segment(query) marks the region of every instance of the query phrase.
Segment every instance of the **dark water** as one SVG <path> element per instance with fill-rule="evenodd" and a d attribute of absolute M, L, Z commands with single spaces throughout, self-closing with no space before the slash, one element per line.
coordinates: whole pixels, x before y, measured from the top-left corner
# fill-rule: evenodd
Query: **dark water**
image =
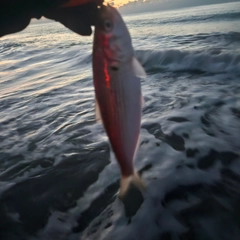
<path fill-rule="evenodd" d="M 17 34 L 6 36 L 0 40 L 0 240 L 27 239 L 75 239 L 215 239 L 240 239 L 240 157 L 240 24 L 240 3 L 229 3 L 163 12 L 126 16 L 125 20 L 131 32 L 137 57 L 146 69 L 148 77 L 142 81 L 142 90 L 145 101 L 143 112 L 140 147 L 135 162 L 135 166 L 148 186 L 143 199 L 135 198 L 129 211 L 116 196 L 119 190 L 120 172 L 101 124 L 95 122 L 94 100 L 91 61 L 92 37 L 81 37 L 69 31 L 56 23 L 47 23 L 33 24 L 24 31 Z"/>

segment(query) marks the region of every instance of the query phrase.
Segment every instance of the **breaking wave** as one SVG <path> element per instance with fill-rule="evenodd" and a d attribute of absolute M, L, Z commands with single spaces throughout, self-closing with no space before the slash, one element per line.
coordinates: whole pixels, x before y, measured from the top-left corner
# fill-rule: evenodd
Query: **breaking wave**
<path fill-rule="evenodd" d="M 183 51 L 177 50 L 171 49 L 173 50 L 156 51 L 146 50 L 142 50 L 136 51 L 136 56 L 143 65 L 145 69 L 149 72 L 158 70 L 169 71 L 186 71 L 216 74 L 221 73 L 229 73 L 233 72 L 236 74 L 240 74 L 240 54 L 235 54 L 225 53 L 219 50 L 197 51 Z"/>

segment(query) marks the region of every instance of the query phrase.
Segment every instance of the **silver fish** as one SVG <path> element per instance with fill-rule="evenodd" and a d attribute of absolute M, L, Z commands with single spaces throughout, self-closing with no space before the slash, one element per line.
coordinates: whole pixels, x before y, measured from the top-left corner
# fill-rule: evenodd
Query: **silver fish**
<path fill-rule="evenodd" d="M 115 8 L 109 5 L 103 5 L 99 10 L 98 20 L 95 26 L 94 42 L 93 49 L 93 71 L 96 102 L 96 118 L 101 119 L 110 142 L 121 169 L 121 180 L 120 197 L 124 195 L 128 189 L 130 183 L 132 183 L 142 190 L 144 188 L 144 184 L 134 169 L 133 161 L 137 150 L 141 124 L 141 116 L 143 100 L 141 92 L 141 77 L 145 77 L 146 73 L 140 64 L 134 56 L 134 50 L 132 46 L 132 41 L 128 30 L 121 16 Z"/>

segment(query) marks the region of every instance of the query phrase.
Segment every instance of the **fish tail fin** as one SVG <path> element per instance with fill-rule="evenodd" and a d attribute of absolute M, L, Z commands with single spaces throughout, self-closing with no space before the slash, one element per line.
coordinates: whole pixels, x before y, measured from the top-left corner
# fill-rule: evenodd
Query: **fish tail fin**
<path fill-rule="evenodd" d="M 121 180 L 120 189 L 119 197 L 122 198 L 125 196 L 130 186 L 130 185 L 134 185 L 136 187 L 141 191 L 143 191 L 146 187 L 145 183 L 143 181 L 139 175 L 137 174 L 139 173 L 134 172 L 134 174 L 127 177 L 126 176 L 122 176 Z"/>

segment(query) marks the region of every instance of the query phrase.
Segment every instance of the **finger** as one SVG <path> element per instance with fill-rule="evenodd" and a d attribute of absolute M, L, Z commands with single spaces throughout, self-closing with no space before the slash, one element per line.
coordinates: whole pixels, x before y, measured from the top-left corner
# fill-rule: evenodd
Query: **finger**
<path fill-rule="evenodd" d="M 43 15 L 44 16 L 50 19 L 58 21 L 73 31 L 81 35 L 90 35 L 92 31 L 91 30 L 91 26 L 94 22 L 96 10 L 98 5 L 102 4 L 103 0 L 50 0 L 46 1 L 40 0 L 10 0 L 0 0 L 0 37 L 9 34 L 21 31 L 28 26 L 32 18 L 36 18 L 40 19 Z"/>
<path fill-rule="evenodd" d="M 103 2 L 103 0 L 67 0 L 69 1 L 61 5 L 61 7 L 71 7 L 83 5 L 89 3 L 95 3 L 97 5 L 101 5 Z"/>
<path fill-rule="evenodd" d="M 89 4 L 79 6 L 62 8 L 53 9 L 45 12 L 43 16 L 47 18 L 52 19 L 61 23 L 68 28 L 76 33 L 81 34 L 79 35 L 87 36 L 91 35 L 92 32 L 91 25 L 94 25 L 95 19 L 97 14 L 97 8 L 98 10 L 96 3 L 87 3 Z"/>

